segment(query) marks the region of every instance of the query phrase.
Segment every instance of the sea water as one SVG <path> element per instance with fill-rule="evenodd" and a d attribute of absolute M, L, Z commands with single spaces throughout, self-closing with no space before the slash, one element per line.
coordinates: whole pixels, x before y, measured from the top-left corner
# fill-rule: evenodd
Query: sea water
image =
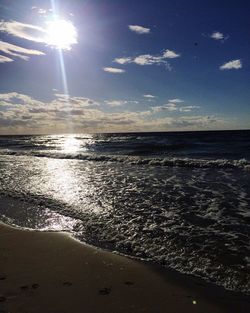
<path fill-rule="evenodd" d="M 43 135 L 37 136 L 0 136 L 0 219 L 7 223 L 40 230 L 67 231 L 84 242 L 135 257 L 155 262 L 181 272 L 195 275 L 231 290 L 250 293 L 250 131 L 211 131 L 205 132 L 143 133 L 107 134 Z"/>

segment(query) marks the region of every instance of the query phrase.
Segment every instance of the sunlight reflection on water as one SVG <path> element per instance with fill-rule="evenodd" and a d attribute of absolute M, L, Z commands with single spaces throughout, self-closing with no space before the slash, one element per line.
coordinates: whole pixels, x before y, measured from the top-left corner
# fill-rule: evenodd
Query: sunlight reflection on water
<path fill-rule="evenodd" d="M 68 162 L 62 162 L 56 159 L 49 159 L 49 157 L 46 161 L 46 166 L 44 167 L 45 177 L 47 177 L 47 184 L 46 189 L 51 193 L 56 194 L 56 197 L 59 198 L 67 203 L 72 203 L 80 197 L 78 192 L 79 186 L 79 182 L 76 175 L 75 176 L 71 166 L 69 166 Z"/>
<path fill-rule="evenodd" d="M 101 214 L 104 210 L 98 199 L 96 187 L 93 178 L 93 169 L 82 162 L 81 163 L 68 160 L 48 159 L 44 159 L 45 162 L 42 175 L 45 179 L 40 187 L 44 189 L 45 194 L 51 194 L 52 197 L 70 206 L 74 211 L 92 214 Z"/>
<path fill-rule="evenodd" d="M 72 136 L 68 137 L 66 137 L 62 143 L 62 149 L 66 152 L 76 152 L 80 150 L 81 146 L 81 141 Z M 85 149 L 86 151 L 86 148 Z"/>
<path fill-rule="evenodd" d="M 63 152 L 70 153 L 84 152 L 88 151 L 88 146 L 95 143 L 95 140 L 93 139 L 93 135 L 85 134 L 87 135 L 81 135 L 74 134 L 70 135 L 63 135 L 65 136 L 57 135 L 59 136 L 53 135 L 57 137 L 57 148 Z"/>
<path fill-rule="evenodd" d="M 45 211 L 42 217 L 43 217 L 43 225 L 45 225 L 39 229 L 42 231 L 73 231 L 74 227 L 78 224 L 78 221 L 69 217 L 64 216 L 54 212 L 50 210 L 47 210 L 47 215 Z"/>

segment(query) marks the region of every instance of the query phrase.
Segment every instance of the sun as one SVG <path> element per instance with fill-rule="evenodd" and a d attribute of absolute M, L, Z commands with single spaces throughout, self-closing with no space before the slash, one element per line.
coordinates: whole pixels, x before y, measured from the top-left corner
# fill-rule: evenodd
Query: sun
<path fill-rule="evenodd" d="M 47 22 L 46 35 L 46 43 L 51 46 L 58 49 L 66 50 L 70 50 L 72 45 L 77 43 L 77 32 L 75 27 L 70 21 L 58 19 L 53 21 Z"/>

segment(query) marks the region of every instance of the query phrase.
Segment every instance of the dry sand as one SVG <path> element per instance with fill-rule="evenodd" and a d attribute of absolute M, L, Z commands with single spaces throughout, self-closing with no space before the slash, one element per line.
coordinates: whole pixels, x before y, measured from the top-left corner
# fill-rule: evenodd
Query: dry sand
<path fill-rule="evenodd" d="M 23 230 L 0 224 L 0 313 L 6 312 L 13 313 L 17 312 L 24 313 L 42 312 L 47 313 L 83 313 L 98 312 L 102 313 L 139 312 L 165 313 L 170 312 L 200 312 L 204 313 L 229 312 L 250 312 L 248 299 L 237 296 L 233 296 L 229 293 L 222 291 L 217 292 L 215 288 L 198 283 L 187 276 L 183 276 L 179 279 L 167 271 L 158 271 L 155 267 L 85 245 L 62 233 L 40 232 Z"/>

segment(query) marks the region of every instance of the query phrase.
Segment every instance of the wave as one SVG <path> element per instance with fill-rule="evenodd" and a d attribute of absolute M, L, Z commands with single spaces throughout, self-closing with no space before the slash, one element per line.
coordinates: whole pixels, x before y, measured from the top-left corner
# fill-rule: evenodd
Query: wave
<path fill-rule="evenodd" d="M 239 169 L 250 170 L 250 162 L 244 158 L 239 160 L 219 159 L 210 160 L 210 159 L 177 158 L 173 157 L 144 157 L 138 156 L 116 155 L 99 155 L 95 154 L 71 153 L 64 153 L 59 151 L 55 152 L 47 151 L 43 151 L 39 152 L 35 151 L 21 151 L 1 150 L 0 155 L 28 156 L 60 159 L 81 160 L 85 161 L 102 162 L 114 162 L 135 165 L 163 166 L 175 167 L 198 168 L 217 168 L 221 169 L 232 168 Z"/>

